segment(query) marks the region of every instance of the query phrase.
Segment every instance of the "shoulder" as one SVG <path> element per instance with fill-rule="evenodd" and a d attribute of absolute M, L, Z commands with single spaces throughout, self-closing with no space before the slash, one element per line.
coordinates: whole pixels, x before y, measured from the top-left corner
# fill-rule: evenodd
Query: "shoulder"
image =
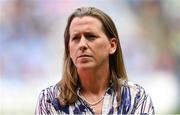
<path fill-rule="evenodd" d="M 136 103 L 136 104 L 140 103 L 139 104 L 146 100 L 146 99 L 150 98 L 149 94 L 147 93 L 143 87 L 138 84 L 133 83 L 129 81 L 124 81 L 121 83 L 122 85 L 121 89 L 122 93 L 122 98 L 126 98 L 130 99 L 132 103 Z"/>
<path fill-rule="evenodd" d="M 123 81 L 122 84 L 122 99 L 124 103 L 130 103 L 128 104 L 132 105 L 129 109 L 131 113 L 148 113 L 152 114 L 156 113 L 154 111 L 154 107 L 150 96 L 145 90 L 143 87 L 137 84 L 127 81 Z"/>
<path fill-rule="evenodd" d="M 46 105 L 46 104 L 50 104 L 51 103 L 53 99 L 57 97 L 59 93 L 59 89 L 57 84 L 53 85 L 52 85 L 46 88 L 41 90 L 39 94 L 38 101 L 41 105 L 42 103 Z"/>
<path fill-rule="evenodd" d="M 57 84 L 53 85 L 52 85 L 46 88 L 41 90 L 39 96 L 40 97 L 45 97 L 49 99 L 56 97 L 57 97 L 58 93 L 59 93 L 59 89 Z"/>
<path fill-rule="evenodd" d="M 130 91 L 132 95 L 136 95 L 139 94 L 140 95 L 147 94 L 145 90 L 141 85 L 128 81 L 120 81 L 122 85 L 122 89 L 125 90 L 129 90 Z"/>
<path fill-rule="evenodd" d="M 41 91 L 38 98 L 35 111 L 36 114 L 44 114 L 57 113 L 53 110 L 55 109 L 52 107 L 52 101 L 57 97 L 59 92 L 57 83 L 56 85 L 53 85 L 46 88 Z"/>

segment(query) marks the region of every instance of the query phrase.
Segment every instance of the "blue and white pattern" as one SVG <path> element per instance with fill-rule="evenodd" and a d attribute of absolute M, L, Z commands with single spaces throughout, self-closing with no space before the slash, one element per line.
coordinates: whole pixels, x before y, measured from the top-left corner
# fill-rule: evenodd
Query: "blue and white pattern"
<path fill-rule="evenodd" d="M 122 100 L 120 105 L 118 107 L 117 104 L 116 97 L 116 93 L 113 87 L 113 86 L 112 82 L 109 87 L 106 91 L 103 102 L 102 111 L 102 115 L 111 114 L 155 114 L 154 107 L 152 101 L 150 97 L 145 91 L 142 87 L 136 84 L 133 84 L 129 82 L 123 82 L 121 95 Z M 80 93 L 80 88 L 78 88 L 77 93 L 79 97 L 77 101 L 74 104 L 63 107 L 59 104 L 57 97 L 59 93 L 58 86 L 56 85 L 54 86 L 50 86 L 50 87 L 43 90 L 42 91 L 39 96 L 37 106 L 36 104 L 36 109 L 35 113 L 38 115 L 45 114 L 88 114 L 94 114 L 93 110 L 90 107 L 81 97 L 79 93 Z"/>

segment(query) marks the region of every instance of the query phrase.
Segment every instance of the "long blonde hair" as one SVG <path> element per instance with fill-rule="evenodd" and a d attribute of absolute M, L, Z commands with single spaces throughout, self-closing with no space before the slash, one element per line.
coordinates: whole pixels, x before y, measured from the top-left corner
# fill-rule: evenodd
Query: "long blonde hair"
<path fill-rule="evenodd" d="M 117 94 L 117 100 L 120 105 L 121 97 L 121 85 L 119 81 L 120 80 L 127 80 L 127 75 L 125 69 L 120 43 L 117 30 L 114 23 L 110 17 L 102 11 L 96 8 L 92 7 L 83 7 L 76 9 L 69 17 L 67 23 L 64 34 L 64 43 L 65 47 L 64 58 L 64 63 L 62 80 L 59 83 L 60 93 L 58 97 L 59 101 L 62 106 L 69 105 L 73 104 L 77 99 L 78 97 L 76 93 L 78 86 L 80 85 L 77 70 L 76 72 L 76 68 L 71 59 L 69 53 L 69 45 L 68 47 L 70 37 L 69 28 L 72 21 L 75 17 L 91 16 L 96 18 L 100 20 L 101 21 L 103 26 L 102 28 L 108 39 L 115 38 L 116 38 L 117 42 L 117 48 L 114 54 L 110 55 L 109 58 L 110 73 L 111 79 L 114 85 L 114 89 L 116 90 Z"/>

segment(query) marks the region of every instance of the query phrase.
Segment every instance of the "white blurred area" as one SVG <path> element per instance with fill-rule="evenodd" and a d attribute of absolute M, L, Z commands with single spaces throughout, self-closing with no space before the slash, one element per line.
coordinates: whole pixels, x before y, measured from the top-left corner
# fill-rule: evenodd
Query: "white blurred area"
<path fill-rule="evenodd" d="M 83 6 L 94 6 L 102 10 L 111 16 L 117 26 L 123 51 L 124 59 L 130 81 L 139 84 L 145 88 L 152 98 L 155 108 L 157 113 L 175 114 L 180 113 L 180 99 L 178 98 L 180 95 L 179 87 L 180 77 L 180 46 L 180 12 L 180 0 L 114 0 L 110 1 L 98 0 L 94 1 L 88 0 L 0 0 L 0 114 L 33 114 L 34 112 L 38 96 L 41 90 L 58 82 L 61 78 L 62 64 L 64 48 L 63 43 L 63 34 L 67 18 L 75 8 Z"/>
<path fill-rule="evenodd" d="M 157 72 L 143 73 L 131 73 L 131 75 L 130 76 L 134 77 L 130 79 L 132 80 L 132 81 L 139 84 L 144 87 L 146 91 L 151 97 L 153 101 L 153 103 L 155 107 L 156 113 L 170 114 L 174 114 L 172 112 L 176 110 L 173 108 L 177 108 L 178 103 L 178 82 L 174 75 L 171 73 L 166 72 L 162 71 L 155 71 Z"/>

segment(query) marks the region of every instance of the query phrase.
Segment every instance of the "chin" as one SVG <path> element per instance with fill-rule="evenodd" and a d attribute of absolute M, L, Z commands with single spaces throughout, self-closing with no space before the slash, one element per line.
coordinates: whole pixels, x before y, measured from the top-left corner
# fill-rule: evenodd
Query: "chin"
<path fill-rule="evenodd" d="M 95 67 L 94 65 L 90 64 L 79 64 L 75 67 L 77 67 L 77 69 L 91 69 Z"/>

